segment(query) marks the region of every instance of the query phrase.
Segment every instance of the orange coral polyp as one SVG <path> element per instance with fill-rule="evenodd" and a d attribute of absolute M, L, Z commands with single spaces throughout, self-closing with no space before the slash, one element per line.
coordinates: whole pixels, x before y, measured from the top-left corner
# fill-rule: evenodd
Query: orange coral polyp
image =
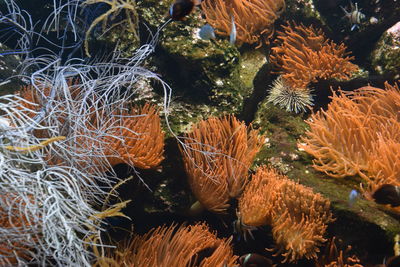
<path fill-rule="evenodd" d="M 314 192 L 311 188 L 306 187 L 288 179 L 280 187 L 278 200 L 272 216 L 272 230 L 277 249 L 277 254 L 281 254 L 285 257 L 284 261 L 294 262 L 302 258 L 315 259 L 319 251 L 319 247 L 327 240 L 324 237 L 328 223 L 333 222 L 332 214 L 329 208 L 331 203 L 319 194 Z"/>

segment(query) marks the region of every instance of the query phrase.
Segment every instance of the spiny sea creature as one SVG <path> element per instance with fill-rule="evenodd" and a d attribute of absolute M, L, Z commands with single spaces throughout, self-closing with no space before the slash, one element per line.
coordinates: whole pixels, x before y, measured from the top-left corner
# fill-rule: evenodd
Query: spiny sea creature
<path fill-rule="evenodd" d="M 274 104 L 279 106 L 287 111 L 291 111 L 296 113 L 305 112 L 309 109 L 309 107 L 313 105 L 313 101 L 312 96 L 308 88 L 300 89 L 294 88 L 287 83 L 280 75 L 273 83 L 270 90 L 267 101 Z"/>

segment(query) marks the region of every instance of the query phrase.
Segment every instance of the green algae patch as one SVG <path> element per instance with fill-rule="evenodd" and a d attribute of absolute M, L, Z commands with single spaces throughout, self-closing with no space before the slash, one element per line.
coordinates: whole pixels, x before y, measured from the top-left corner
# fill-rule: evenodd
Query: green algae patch
<path fill-rule="evenodd" d="M 248 50 L 250 51 L 246 51 L 242 52 L 241 58 L 240 71 L 240 77 L 243 83 L 245 88 L 253 88 L 253 83 L 255 78 L 257 74 L 261 68 L 267 61 L 265 54 L 260 50 Z"/>
<path fill-rule="evenodd" d="M 297 146 L 297 141 L 301 134 L 305 132 L 307 126 L 303 119 L 302 115 L 290 113 L 275 106 L 269 103 L 267 103 L 265 99 L 259 106 L 257 113 L 253 122 L 253 126 L 266 136 L 265 145 L 257 156 L 255 161 L 257 165 L 263 164 L 267 164 L 271 165 L 283 173 L 287 173 L 292 169 L 293 162 L 300 160 Z"/>

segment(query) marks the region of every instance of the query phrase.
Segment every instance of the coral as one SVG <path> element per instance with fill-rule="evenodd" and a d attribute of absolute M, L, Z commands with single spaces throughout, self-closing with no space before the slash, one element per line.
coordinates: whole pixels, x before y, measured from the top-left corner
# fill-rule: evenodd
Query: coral
<path fill-rule="evenodd" d="M 0 250 L 8 259 L 0 258 L 20 266 L 91 266 L 97 250 L 101 250 L 108 217 L 119 216 L 126 202 L 110 207 L 109 198 L 118 194 L 115 190 L 120 180 L 114 172 L 103 172 L 110 166 L 104 153 L 109 141 L 120 137 L 112 134 L 122 128 L 114 114 L 121 115 L 141 87 L 140 80 L 154 79 L 158 81 L 165 93 L 164 107 L 168 107 L 171 89 L 156 75 L 142 66 L 143 61 L 154 51 L 156 41 L 142 46 L 128 57 L 122 58 L 118 50 L 86 61 L 75 57 L 83 41 L 81 37 L 86 18 L 78 15 L 83 1 L 70 0 L 42 6 L 52 13 L 48 18 L 40 17 L 48 27 L 40 30 L 39 22 L 25 10 L 21 10 L 13 0 L 4 2 L 9 14 L 2 13 L 0 20 L 11 28 L 17 27 L 20 32 L 16 38 L 16 49 L 24 59 L 19 73 L 23 80 L 30 82 L 30 95 L 24 99 L 24 94 L 0 96 L 0 196 L 6 200 L 0 199 Z M 65 30 L 72 37 L 74 45 L 70 46 Z M 56 50 L 45 48 L 50 42 Z M 51 31 L 52 37 L 46 36 L 45 31 Z"/>
<path fill-rule="evenodd" d="M 304 257 L 308 259 L 315 258 L 319 250 L 319 246 L 326 241 L 323 236 L 327 228 L 327 224 L 333 221 L 331 212 L 329 211 L 330 202 L 319 194 L 313 192 L 311 188 L 306 187 L 288 179 L 286 176 L 280 174 L 275 170 L 261 165 L 257 170 L 248 184 L 239 200 L 239 209 L 240 219 L 245 225 L 254 226 L 259 226 L 268 224 L 272 226 L 272 231 L 277 250 L 276 255 L 281 254 L 285 257 L 284 261 L 294 262 Z"/>
<path fill-rule="evenodd" d="M 267 101 L 274 104 L 279 106 L 287 111 L 292 111 L 296 113 L 303 111 L 305 112 L 309 107 L 313 105 L 312 100 L 312 96 L 308 88 L 299 88 L 295 89 L 287 84 L 287 82 L 280 76 L 274 81 L 268 96 Z"/>
<path fill-rule="evenodd" d="M 280 15 L 284 10 L 286 1 L 282 0 L 275 1 L 269 0 L 264 1 L 260 0 L 204 0 L 201 5 L 207 21 L 211 25 L 215 28 L 218 34 L 230 36 L 232 24 L 232 15 L 237 29 L 237 40 L 241 43 L 247 43 L 251 44 L 255 43 L 262 44 L 263 40 L 268 42 L 268 38 L 273 34 L 273 23 Z"/>
<path fill-rule="evenodd" d="M 224 239 L 217 238 L 216 234 L 211 232 L 206 224 L 202 223 L 189 226 L 179 226 L 173 225 L 169 227 L 164 226 L 153 229 L 143 236 L 135 236 L 127 247 L 119 249 L 112 261 L 117 266 L 134 266 L 153 267 L 176 266 L 197 266 L 201 267 L 212 266 L 234 266 L 238 257 L 233 254 L 232 248 L 230 243 L 232 238 Z"/>
<path fill-rule="evenodd" d="M 144 106 L 140 108 L 132 109 L 131 112 L 122 118 L 122 126 L 113 134 L 116 136 L 120 136 L 120 138 L 111 140 L 110 145 L 110 153 L 105 152 L 106 155 L 109 155 L 115 151 L 116 156 L 107 156 L 111 165 L 115 165 L 124 162 L 136 167 L 143 169 L 153 168 L 159 165 L 163 159 L 164 145 L 164 134 L 161 128 L 160 118 L 154 106 L 146 103 Z"/>
<path fill-rule="evenodd" d="M 284 31 L 279 31 L 270 57 L 271 62 L 277 67 L 285 82 L 295 90 L 308 88 L 309 83 L 317 81 L 317 78 L 324 79 L 334 78 L 347 80 L 351 77 L 352 73 L 356 71 L 358 67 L 350 62 L 352 57 L 347 56 L 346 48 L 344 44 L 337 45 L 333 41 L 329 41 L 324 35 L 322 31 L 311 26 L 307 27 L 301 24 L 300 26 L 293 23 L 282 26 Z"/>
<path fill-rule="evenodd" d="M 24 86 L 19 90 L 18 95 L 22 98 L 17 108 L 22 111 L 23 115 L 29 116 L 30 118 L 34 118 L 37 112 L 41 110 L 48 100 L 52 89 L 50 85 L 46 84 L 42 84 L 38 82 L 37 84 L 33 85 Z M 67 92 L 60 92 L 54 95 L 54 102 L 63 101 L 66 97 L 63 93 L 67 94 L 75 101 L 84 101 L 81 90 L 79 86 L 79 80 L 68 79 L 66 82 Z M 66 107 L 63 105 L 59 105 L 58 110 L 53 115 L 54 120 L 57 120 L 57 126 L 60 127 L 60 131 L 67 135 L 68 127 L 68 116 L 66 112 L 65 113 Z M 49 138 L 50 132 L 40 128 L 34 130 L 34 135 L 39 138 Z M 43 120 L 41 123 L 43 129 L 47 126 Z M 92 114 L 90 117 L 91 120 L 95 120 L 95 116 Z M 94 106 L 90 109 L 94 112 Z M 54 124 L 53 127 L 57 127 Z"/>
<path fill-rule="evenodd" d="M 311 128 L 298 146 L 315 157 L 313 161 L 313 167 L 333 177 L 339 178 L 358 174 L 367 181 L 370 190 L 373 190 L 382 184 L 387 183 L 399 185 L 398 177 L 400 173 L 397 156 L 400 150 L 400 104 L 400 91 L 398 87 L 385 84 L 385 90 L 368 86 L 360 88 L 353 92 L 341 92 L 333 95 L 327 111 L 320 111 L 312 115 L 308 123 Z"/>
<path fill-rule="evenodd" d="M 88 266 L 90 256 L 85 249 L 86 243 L 83 238 L 92 235 L 98 236 L 98 218 L 89 223 L 88 219 L 97 212 L 88 203 L 97 195 L 101 194 L 101 190 L 92 182 L 83 178 L 85 174 L 76 169 L 66 166 L 50 166 L 46 163 L 44 151 L 50 148 L 43 149 L 26 153 L 1 151 L 0 156 L 1 162 L 0 197 L 0 213 L 1 217 L 0 226 L 0 245 L 1 261 L 12 264 L 18 262 L 21 266 L 28 262 L 35 262 L 44 267 L 49 260 L 66 267 L 73 262 L 79 262 L 81 266 Z M 21 135 L 20 143 L 25 145 L 37 140 Z M 18 141 L 14 135 L 13 142 Z"/>
<path fill-rule="evenodd" d="M 263 144 L 261 136 L 258 136 L 258 131 L 252 129 L 232 116 L 225 116 L 221 118 L 212 117 L 206 120 L 201 121 L 193 127 L 192 131 L 185 136 L 184 142 L 180 148 L 184 158 L 185 167 L 191 189 L 198 200 L 203 206 L 209 210 L 216 212 L 224 212 L 229 206 L 228 202 L 230 198 L 238 197 L 242 191 L 246 183 L 248 170 L 255 156 Z"/>

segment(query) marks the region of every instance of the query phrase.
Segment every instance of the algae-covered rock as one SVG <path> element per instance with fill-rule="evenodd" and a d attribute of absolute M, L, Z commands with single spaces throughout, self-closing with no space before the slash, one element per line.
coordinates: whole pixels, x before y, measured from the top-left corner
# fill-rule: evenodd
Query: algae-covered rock
<path fill-rule="evenodd" d="M 263 65 L 267 63 L 267 59 L 265 55 L 262 51 L 258 50 L 250 50 L 242 52 L 240 60 L 240 78 L 242 81 L 245 88 L 249 90 L 253 90 L 254 84 L 254 80 L 256 76 L 261 69 Z"/>
<path fill-rule="evenodd" d="M 172 1 L 138 1 L 138 11 L 140 18 L 140 25 L 146 25 L 147 29 L 141 28 L 141 38 L 145 40 L 144 33 L 158 33 L 158 41 L 154 55 L 149 63 L 154 66 L 152 70 L 159 74 L 170 86 L 172 90 L 172 100 L 169 111 L 169 121 L 172 129 L 176 134 L 189 130 L 191 125 L 210 116 L 218 116 L 229 113 L 239 113 L 243 108 L 243 102 L 253 91 L 253 80 L 260 69 L 266 62 L 266 57 L 261 50 L 240 53 L 235 45 L 230 44 L 227 37 L 219 36 L 213 40 L 202 40 L 198 34 L 200 28 L 207 23 L 201 16 L 201 12 L 198 7 L 182 21 L 174 21 L 164 24 L 168 19 L 168 10 Z M 156 89 L 160 96 L 164 92 Z"/>
<path fill-rule="evenodd" d="M 321 20 L 321 16 L 315 6 L 313 0 L 286 0 L 286 10 L 284 15 L 285 17 L 289 17 L 292 19 L 306 21 L 314 21 Z"/>
<path fill-rule="evenodd" d="M 237 112 L 241 109 L 243 98 L 250 93 L 244 86 L 239 76 L 240 65 L 239 64 L 239 53 L 235 46 L 230 44 L 226 38 L 218 38 L 215 40 L 203 40 L 198 36 L 198 32 L 202 26 L 206 24 L 205 20 L 201 18 L 200 11 L 197 9 L 183 21 L 173 21 L 164 27 L 160 33 L 159 44 L 156 50 L 154 61 L 158 68 L 158 72 L 163 76 L 173 89 L 176 95 L 181 95 L 186 102 L 185 98 L 191 102 L 204 103 L 210 105 L 218 106 L 220 111 L 232 113 Z M 151 29 L 155 29 L 161 25 L 166 21 L 165 14 L 159 10 L 168 10 L 168 5 L 163 2 L 146 1 L 142 3 L 141 10 L 143 10 L 142 17 L 143 21 L 149 25 Z"/>
<path fill-rule="evenodd" d="M 372 52 L 371 57 L 372 66 L 377 73 L 382 74 L 396 74 L 395 79 L 399 79 L 400 63 L 400 21 L 399 21 L 383 34 L 379 41 L 377 43 L 374 51 Z"/>
<path fill-rule="evenodd" d="M 16 79 L 14 80 L 10 78 L 18 74 L 17 69 L 20 63 L 20 58 L 16 55 L 12 53 L 8 54 L 5 53 L 4 55 L 0 55 L 0 95 L 12 93 L 20 89 L 21 83 Z M 0 44 L 0 51 L 12 51 L 8 47 L 3 44 Z"/>

